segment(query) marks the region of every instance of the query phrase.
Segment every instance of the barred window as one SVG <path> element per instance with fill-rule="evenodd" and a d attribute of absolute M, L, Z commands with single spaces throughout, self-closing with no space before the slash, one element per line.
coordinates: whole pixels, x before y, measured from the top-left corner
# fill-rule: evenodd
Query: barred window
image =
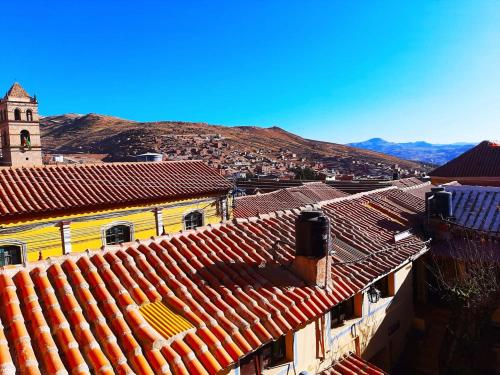
<path fill-rule="evenodd" d="M 131 241 L 131 227 L 127 225 L 116 225 L 111 227 L 105 231 L 105 235 L 106 245 L 111 245 L 118 244 Z"/>
<path fill-rule="evenodd" d="M 20 246 L 10 245 L 0 245 L 0 266 L 15 264 L 22 264 L 22 249 Z"/>
<path fill-rule="evenodd" d="M 184 216 L 184 230 L 195 229 L 202 226 L 203 226 L 203 213 L 200 211 L 194 211 L 189 213 Z"/>

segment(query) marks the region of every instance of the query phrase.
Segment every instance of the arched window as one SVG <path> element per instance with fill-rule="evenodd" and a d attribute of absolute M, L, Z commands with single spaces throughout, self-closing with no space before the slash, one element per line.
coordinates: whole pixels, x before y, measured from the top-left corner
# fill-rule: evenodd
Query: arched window
<path fill-rule="evenodd" d="M 15 121 L 21 121 L 21 112 L 19 108 L 16 108 L 14 111 L 14 117 Z"/>
<path fill-rule="evenodd" d="M 8 244 L 4 245 L 0 244 L 0 266 L 3 266 L 15 264 L 22 264 L 22 255 L 23 251 L 22 246 L 18 245 L 10 245 Z"/>
<path fill-rule="evenodd" d="M 26 112 L 27 121 L 32 122 L 33 120 L 33 115 L 32 110 L 28 109 Z"/>
<path fill-rule="evenodd" d="M 126 242 L 132 242 L 132 236 L 131 225 L 123 224 L 119 224 L 110 227 L 105 230 L 105 245 L 111 245 L 118 244 Z"/>
<path fill-rule="evenodd" d="M 30 134 L 29 131 L 26 130 L 22 130 L 20 133 L 20 143 L 22 147 L 26 147 L 30 148 L 31 146 Z"/>
<path fill-rule="evenodd" d="M 203 226 L 203 212 L 201 211 L 192 211 L 184 216 L 183 223 L 184 221 L 184 230 L 195 229 L 202 226 Z"/>

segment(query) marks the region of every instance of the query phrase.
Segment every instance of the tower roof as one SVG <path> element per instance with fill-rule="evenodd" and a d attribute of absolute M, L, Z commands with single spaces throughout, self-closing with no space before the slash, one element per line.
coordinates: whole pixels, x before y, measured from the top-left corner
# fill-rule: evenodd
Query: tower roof
<path fill-rule="evenodd" d="M 8 91 L 5 96 L 6 97 L 25 98 L 31 98 L 30 96 L 19 83 L 15 82 Z"/>

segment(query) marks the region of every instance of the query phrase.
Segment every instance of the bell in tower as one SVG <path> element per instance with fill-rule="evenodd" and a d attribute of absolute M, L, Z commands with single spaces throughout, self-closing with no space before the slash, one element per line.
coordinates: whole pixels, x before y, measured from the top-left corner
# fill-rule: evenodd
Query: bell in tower
<path fill-rule="evenodd" d="M 31 97 L 16 81 L 0 101 L 0 142 L 1 156 L 0 163 L 4 166 L 25 166 L 42 165 L 42 159 L 38 107 L 38 103 L 35 97 Z"/>

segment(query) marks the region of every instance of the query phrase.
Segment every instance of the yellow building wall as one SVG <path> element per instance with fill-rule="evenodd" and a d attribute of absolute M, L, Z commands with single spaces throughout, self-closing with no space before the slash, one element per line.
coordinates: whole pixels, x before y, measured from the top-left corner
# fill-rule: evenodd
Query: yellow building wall
<path fill-rule="evenodd" d="M 97 249 L 103 247 L 103 229 L 117 222 L 129 222 L 133 224 L 132 240 L 149 238 L 157 235 L 157 229 L 154 208 L 162 207 L 164 229 L 166 233 L 174 233 L 183 229 L 183 216 L 194 210 L 204 210 L 204 225 L 220 223 L 222 219 L 217 204 L 216 198 L 204 198 L 150 205 L 134 206 L 111 210 L 104 210 L 88 212 L 84 214 L 48 217 L 41 220 L 22 221 L 0 226 L 11 233 L 0 233 L 0 242 L 6 243 L 19 241 L 25 245 L 27 261 L 34 261 L 38 259 L 40 251 L 44 259 L 51 256 L 58 256 L 63 254 L 62 240 L 60 225 L 60 221 L 68 221 L 71 234 L 71 252 L 80 252 L 90 249 Z M 30 225 L 29 229 L 21 227 Z"/>

